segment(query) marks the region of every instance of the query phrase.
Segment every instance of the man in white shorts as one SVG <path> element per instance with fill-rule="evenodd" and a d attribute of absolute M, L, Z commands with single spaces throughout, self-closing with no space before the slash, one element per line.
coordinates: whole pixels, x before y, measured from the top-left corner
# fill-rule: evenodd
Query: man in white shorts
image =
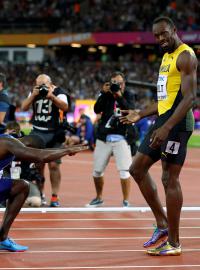
<path fill-rule="evenodd" d="M 125 90 L 125 81 L 124 74 L 120 72 L 116 72 L 112 74 L 109 82 L 104 83 L 102 90 L 94 106 L 94 110 L 96 114 L 102 114 L 98 125 L 96 139 L 96 147 L 94 153 L 94 161 L 93 176 L 96 192 L 96 197 L 86 206 L 93 207 L 101 206 L 103 202 L 102 196 L 104 183 L 104 178 L 103 176 L 105 169 L 109 162 L 111 156 L 113 155 L 115 159 L 117 168 L 119 172 L 123 196 L 122 207 L 129 207 L 130 179 L 129 168 L 132 162 L 132 158 L 130 146 L 127 141 L 128 128 L 131 128 L 133 132 L 132 137 L 134 137 L 134 127 L 123 126 L 119 121 L 120 109 L 127 108 L 134 108 L 134 96 L 129 91 Z"/>

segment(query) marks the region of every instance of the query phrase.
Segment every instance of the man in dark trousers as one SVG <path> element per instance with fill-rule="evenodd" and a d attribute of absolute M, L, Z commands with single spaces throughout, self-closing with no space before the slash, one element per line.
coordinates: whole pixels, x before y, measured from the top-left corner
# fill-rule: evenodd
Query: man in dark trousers
<path fill-rule="evenodd" d="M 4 168 L 8 165 L 15 159 L 33 162 L 41 162 L 45 163 L 62 157 L 66 155 L 71 155 L 82 150 L 88 149 L 86 146 L 79 145 L 71 146 L 61 149 L 54 149 L 50 150 L 36 149 L 27 147 L 19 140 L 7 134 L 1 134 L 0 137 L 0 196 L 0 202 L 7 200 L 6 208 L 1 227 L 0 228 L 0 250 L 6 250 L 16 252 L 25 251 L 29 248 L 26 246 L 19 245 L 9 238 L 8 235 L 11 226 L 14 220 L 19 212 L 25 201 L 28 195 L 29 191 L 29 184 L 24 180 L 13 180 L 10 178 L 5 178 L 2 176 Z M 23 137 L 21 140 L 23 141 Z"/>

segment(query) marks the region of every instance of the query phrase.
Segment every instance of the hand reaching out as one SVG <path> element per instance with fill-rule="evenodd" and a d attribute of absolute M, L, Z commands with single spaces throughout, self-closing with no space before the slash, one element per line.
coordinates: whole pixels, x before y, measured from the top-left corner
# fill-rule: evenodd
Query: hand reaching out
<path fill-rule="evenodd" d="M 129 124 L 137 122 L 141 119 L 141 117 L 139 113 L 139 111 L 133 110 L 121 110 L 122 116 L 119 118 L 121 123 L 125 124 Z"/>
<path fill-rule="evenodd" d="M 67 155 L 71 155 L 70 156 L 74 155 L 79 152 L 82 151 L 89 149 L 89 146 L 84 145 L 80 144 L 76 145 L 68 146 L 65 146 L 65 147 L 68 151 Z"/>

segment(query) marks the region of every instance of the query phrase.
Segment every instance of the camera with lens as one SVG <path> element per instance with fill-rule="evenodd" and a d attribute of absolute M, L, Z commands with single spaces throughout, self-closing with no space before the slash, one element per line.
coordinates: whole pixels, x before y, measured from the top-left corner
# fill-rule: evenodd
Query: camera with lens
<path fill-rule="evenodd" d="M 40 84 L 42 85 L 38 86 L 39 92 L 39 96 L 40 96 L 44 98 L 47 96 L 48 92 L 48 87 L 44 84 Z"/>
<path fill-rule="evenodd" d="M 121 112 L 119 108 L 118 107 L 107 123 L 105 127 L 108 128 L 114 129 L 118 129 L 118 128 L 120 124 L 120 122 L 119 117 L 121 116 Z"/>
<path fill-rule="evenodd" d="M 118 92 L 121 88 L 119 83 L 115 82 L 116 83 L 111 82 L 110 85 L 110 89 L 112 93 L 114 93 Z"/>

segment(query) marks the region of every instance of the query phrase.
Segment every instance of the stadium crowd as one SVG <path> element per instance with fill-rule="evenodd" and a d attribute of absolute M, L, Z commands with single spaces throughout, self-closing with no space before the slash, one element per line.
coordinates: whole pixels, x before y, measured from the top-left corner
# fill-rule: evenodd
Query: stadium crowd
<path fill-rule="evenodd" d="M 54 64 L 43 63 L 42 65 L 38 64 L 30 64 L 14 65 L 10 66 L 9 64 L 4 66 L 1 72 L 7 71 L 8 77 L 9 88 L 9 93 L 13 103 L 19 108 L 22 100 L 26 97 L 32 87 L 33 83 L 33 79 L 37 74 L 41 73 L 45 73 L 52 74 L 58 83 L 65 89 L 69 89 L 72 100 L 79 99 L 95 99 L 99 93 L 99 88 L 106 76 L 111 73 L 114 67 L 118 67 L 118 70 L 124 71 L 119 67 L 119 63 L 115 62 L 101 63 L 103 62 L 86 62 L 80 63 L 78 62 L 74 63 L 73 61 L 69 63 L 60 63 L 60 65 Z M 126 71 L 127 79 L 134 79 L 146 81 L 153 81 L 153 77 L 157 75 L 148 67 L 147 63 L 142 62 L 138 64 L 136 69 L 136 63 L 127 62 L 124 64 Z M 137 96 L 150 95 L 150 91 L 140 91 L 140 93 L 137 92 Z M 136 87 L 134 91 L 137 91 Z M 141 67 L 139 69 L 138 65 Z"/>
<path fill-rule="evenodd" d="M 29 63 L 25 64 L 5 63 L 1 65 L 0 72 L 7 74 L 7 78 L 9 89 L 9 95 L 13 104 L 20 108 L 22 99 L 25 99 L 32 88 L 34 80 L 37 74 L 46 73 L 55 78 L 55 83 L 68 90 L 73 102 L 76 99 L 96 99 L 98 96 L 100 88 L 106 79 L 113 70 L 118 70 L 124 73 L 127 81 L 134 80 L 145 82 L 156 83 L 157 79 L 157 69 L 158 71 L 160 61 L 154 52 L 147 52 L 135 50 L 120 55 L 116 58 L 110 54 L 108 55 L 104 54 L 96 58 L 88 54 L 85 59 L 75 51 L 70 57 L 65 55 L 67 51 L 64 50 L 60 55 L 52 58 L 47 57 L 45 61 L 41 63 L 33 64 Z M 139 109 L 144 99 L 152 96 L 150 89 L 131 86 L 131 90 L 135 92 L 136 100 L 140 102 L 135 106 Z M 198 85 L 198 90 L 199 88 L 200 82 L 199 80 Z"/>
<path fill-rule="evenodd" d="M 2 31 L 6 32 L 19 32 L 25 30 L 29 32 L 60 32 L 96 32 L 119 31 L 150 31 L 152 22 L 154 18 L 161 15 L 165 15 L 173 18 L 179 30 L 200 30 L 200 20 L 199 15 L 200 9 L 200 5 L 198 1 L 188 0 L 168 0 L 164 1 L 154 0 L 122 0 L 114 0 L 62 0 L 58 1 L 48 0 L 37 1 L 23 0 L 10 1 L 6 0 L 0 0 L 0 23 Z"/>

